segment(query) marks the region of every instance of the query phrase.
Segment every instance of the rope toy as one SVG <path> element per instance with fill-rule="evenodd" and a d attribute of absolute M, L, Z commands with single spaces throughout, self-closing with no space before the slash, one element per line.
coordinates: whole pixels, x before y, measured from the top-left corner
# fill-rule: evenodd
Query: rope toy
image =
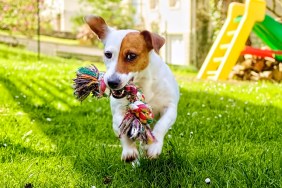
<path fill-rule="evenodd" d="M 130 82 L 120 91 L 118 91 L 119 95 L 115 95 L 116 91 L 110 90 L 110 95 L 116 98 L 126 97 L 129 103 L 126 107 L 126 112 L 124 118 L 119 126 L 120 130 L 119 138 L 123 135 L 127 135 L 131 140 L 138 140 L 147 144 L 150 144 L 156 141 L 156 140 L 150 128 L 150 124 L 153 124 L 154 116 L 152 112 L 152 108 L 145 102 L 145 97 L 140 89 L 131 82 Z M 73 79 L 74 83 L 74 93 L 76 97 L 79 101 L 83 101 L 85 99 L 91 94 L 96 98 L 107 97 L 109 96 L 105 92 L 107 88 L 103 78 L 104 73 L 99 71 L 94 65 L 87 67 L 82 67 L 77 70 L 75 79 Z"/>
<path fill-rule="evenodd" d="M 103 77 L 104 73 L 100 73 L 97 68 L 93 65 L 94 66 L 87 67 L 83 67 L 79 68 L 76 74 L 77 78 L 73 79 L 74 83 L 74 89 L 75 89 L 74 93 L 76 96 L 78 100 L 82 101 L 85 99 L 92 93 L 94 97 L 100 98 L 107 95 L 105 93 L 106 88 L 106 84 L 104 82 Z"/>

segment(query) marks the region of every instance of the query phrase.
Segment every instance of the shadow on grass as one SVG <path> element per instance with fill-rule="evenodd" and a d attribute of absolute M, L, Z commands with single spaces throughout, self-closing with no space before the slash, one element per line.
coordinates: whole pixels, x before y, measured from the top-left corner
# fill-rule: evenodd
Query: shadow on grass
<path fill-rule="evenodd" d="M 141 159 L 139 168 L 120 162 L 121 149 L 118 145 L 119 141 L 114 136 L 111 126 L 111 117 L 108 99 L 91 102 L 87 101 L 80 105 L 69 104 L 69 97 L 73 95 L 71 90 L 67 90 L 63 97 L 58 95 L 62 90 L 56 87 L 56 81 L 44 80 L 45 84 L 40 83 L 34 79 L 29 82 L 33 84 L 31 88 L 26 81 L 19 78 L 15 81 L 0 76 L 0 81 L 13 97 L 22 93 L 28 97 L 15 99 L 20 104 L 20 108 L 34 120 L 43 133 L 57 145 L 57 153 L 44 154 L 25 147 L 18 144 L 13 146 L 15 151 L 28 154 L 33 157 L 45 155 L 58 156 L 72 156 L 73 169 L 83 175 L 76 185 L 88 187 L 94 184 L 98 186 L 106 185 L 117 187 L 123 186 L 128 187 L 188 187 L 193 186 L 200 187 L 205 186 L 204 180 L 208 177 L 212 179 L 212 185 L 222 187 L 228 185 L 235 186 L 268 186 L 279 187 L 281 183 L 281 138 L 282 110 L 273 106 L 264 106 L 249 103 L 247 106 L 244 101 L 225 96 L 200 92 L 189 92 L 183 89 L 179 108 L 179 115 L 176 123 L 166 139 L 163 152 L 159 160 L 151 160 Z M 66 111 L 58 110 L 52 103 L 60 101 L 71 108 Z M 31 98 L 37 98 L 44 102 L 40 105 L 35 105 Z M 39 87 L 43 90 L 39 92 L 34 87 Z M 48 100 L 45 94 L 52 95 Z M 51 118 L 51 122 L 45 120 Z"/>

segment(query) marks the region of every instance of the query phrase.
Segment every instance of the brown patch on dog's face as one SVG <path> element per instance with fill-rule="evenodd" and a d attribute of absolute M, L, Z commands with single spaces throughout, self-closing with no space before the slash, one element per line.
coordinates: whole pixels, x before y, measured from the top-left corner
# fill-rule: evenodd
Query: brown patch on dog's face
<path fill-rule="evenodd" d="M 130 72 L 138 72 L 143 70 L 148 66 L 149 62 L 149 53 L 152 48 L 153 47 L 148 47 L 148 45 L 144 37 L 141 33 L 137 32 L 131 32 L 126 35 L 123 40 L 121 44 L 116 71 L 120 73 L 128 74 Z"/>
<path fill-rule="evenodd" d="M 150 49 L 154 49 L 156 53 L 159 53 L 160 48 L 164 45 L 165 41 L 165 39 L 157 34 L 156 33 L 152 33 L 146 30 L 144 30 L 139 34 L 143 35 L 144 38 L 146 42 L 148 48 Z"/>

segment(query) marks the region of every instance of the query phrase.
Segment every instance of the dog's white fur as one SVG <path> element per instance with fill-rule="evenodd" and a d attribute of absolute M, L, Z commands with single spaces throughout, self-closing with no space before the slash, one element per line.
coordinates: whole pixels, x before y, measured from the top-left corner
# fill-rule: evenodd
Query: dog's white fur
<path fill-rule="evenodd" d="M 131 32 L 139 32 L 134 30 L 117 30 L 105 25 L 104 31 L 106 31 L 105 36 L 101 37 L 100 38 L 104 45 L 104 52 L 107 51 L 113 53 L 111 58 L 104 57 L 104 62 L 106 66 L 107 70 L 104 76 L 104 80 L 106 84 L 109 78 L 114 74 L 120 78 L 121 82 L 119 89 L 123 87 L 133 78 L 134 78 L 133 82 L 143 91 L 147 103 L 152 107 L 154 115 L 159 118 L 154 127 L 152 132 L 157 141 L 152 144 L 143 146 L 149 158 L 157 158 L 160 154 L 162 150 L 164 137 L 168 130 L 175 122 L 177 115 L 177 109 L 179 98 L 179 92 L 178 85 L 168 66 L 163 61 L 153 48 L 149 53 L 149 64 L 145 69 L 139 72 L 129 72 L 128 74 L 116 72 L 116 67 L 122 41 L 127 34 Z M 117 99 L 111 96 L 110 102 L 113 120 L 113 127 L 114 131 L 117 136 L 120 134 L 119 126 L 124 117 L 126 106 L 128 102 L 125 98 Z M 120 138 L 123 150 L 122 153 L 122 160 L 128 161 L 135 160 L 139 156 L 136 144 L 125 135 Z M 89 24 L 93 16 L 85 17 L 86 22 Z"/>

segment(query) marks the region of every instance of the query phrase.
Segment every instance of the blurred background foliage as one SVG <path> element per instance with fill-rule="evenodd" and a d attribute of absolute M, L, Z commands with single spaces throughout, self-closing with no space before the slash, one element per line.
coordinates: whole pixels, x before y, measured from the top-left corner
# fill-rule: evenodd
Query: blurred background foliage
<path fill-rule="evenodd" d="M 38 25 L 38 19 L 39 9 L 42 13 L 46 8 L 43 0 L 23 0 L 25 1 L 19 0 L 0 0 L 0 22 L 1 20 L 0 29 L 8 32 L 12 35 L 19 33 L 24 35 L 30 38 L 37 33 Z M 42 16 L 40 16 L 40 26 L 41 30 L 52 30 L 50 23 L 50 18 Z"/>
<path fill-rule="evenodd" d="M 90 9 L 90 13 L 101 16 L 102 17 L 106 20 L 107 20 L 107 24 L 120 29 L 132 28 L 134 27 L 134 23 L 133 16 L 135 13 L 134 7 L 130 4 L 122 4 L 121 5 L 120 0 L 80 0 L 80 2 Z M 82 10 L 81 13 L 77 15 L 77 16 L 73 18 L 73 22 L 78 26 L 80 26 L 84 24 L 84 22 L 81 18 L 86 15 L 85 14 Z"/>

